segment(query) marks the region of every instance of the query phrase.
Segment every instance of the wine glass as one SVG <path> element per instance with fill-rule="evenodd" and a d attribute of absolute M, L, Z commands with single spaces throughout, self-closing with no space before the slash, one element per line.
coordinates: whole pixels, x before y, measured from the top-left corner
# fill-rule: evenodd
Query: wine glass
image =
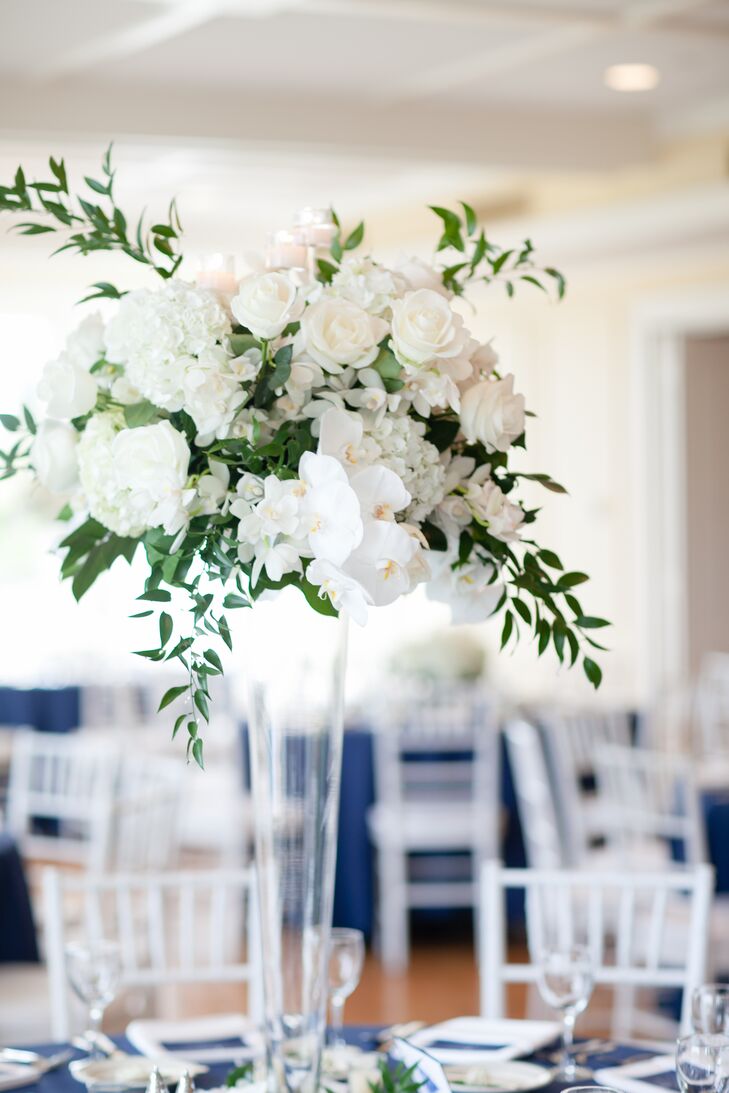
<path fill-rule="evenodd" d="M 692 1026 L 695 1032 L 702 1034 L 707 1037 L 721 1037 L 729 1035 L 729 985 L 723 984 L 705 984 L 693 990 L 692 999 Z"/>
<path fill-rule="evenodd" d="M 331 1010 L 331 1042 L 333 1046 L 340 1047 L 345 1043 L 342 1034 L 344 1003 L 359 983 L 364 961 L 364 936 L 361 930 L 346 928 L 333 928 L 331 932 L 328 971 L 329 997 Z"/>
<path fill-rule="evenodd" d="M 716 1037 L 704 1035 L 700 1033 L 693 1033 L 678 1039 L 676 1053 L 676 1074 L 678 1083 L 682 1093 L 714 1093 L 716 1084 L 718 1047 Z"/>
<path fill-rule="evenodd" d="M 102 939 L 84 943 L 68 943 L 65 948 L 67 974 L 71 986 L 77 996 L 88 1008 L 88 1031 L 94 1034 L 100 1031 L 105 1009 L 115 997 L 121 974 L 121 953 L 119 945 L 112 941 Z"/>
<path fill-rule="evenodd" d="M 574 1029 L 577 1016 L 585 1010 L 591 996 L 594 984 L 593 966 L 589 950 L 581 945 L 562 948 L 546 948 L 540 954 L 538 960 L 538 987 L 542 998 L 547 1005 L 561 1012 L 563 1024 L 563 1049 L 561 1062 L 556 1078 L 565 1081 L 572 1081 L 576 1078 L 588 1078 L 593 1076 L 589 1070 L 577 1067 L 573 1055 Z"/>

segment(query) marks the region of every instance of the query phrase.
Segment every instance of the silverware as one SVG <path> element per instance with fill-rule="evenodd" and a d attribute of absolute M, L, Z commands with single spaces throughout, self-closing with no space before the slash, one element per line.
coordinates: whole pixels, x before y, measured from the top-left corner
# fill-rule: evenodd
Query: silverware
<path fill-rule="evenodd" d="M 39 1072 L 44 1074 L 60 1067 L 72 1058 L 72 1051 L 67 1049 L 50 1056 L 44 1056 L 32 1051 L 10 1048 L 5 1048 L 0 1051 L 0 1060 L 36 1068 Z"/>

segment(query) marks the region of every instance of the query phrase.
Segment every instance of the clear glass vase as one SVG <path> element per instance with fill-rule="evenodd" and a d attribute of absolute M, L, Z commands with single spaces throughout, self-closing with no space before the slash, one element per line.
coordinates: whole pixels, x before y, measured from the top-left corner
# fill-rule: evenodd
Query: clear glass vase
<path fill-rule="evenodd" d="M 265 1021 L 270 1089 L 278 1093 L 316 1093 L 326 1025 L 328 947 L 332 914 L 341 764 L 346 643 L 346 622 L 317 613 L 298 590 L 288 588 L 269 600 L 257 602 L 247 620 L 246 667 L 248 682 L 248 724 L 254 831 L 263 954 Z"/>

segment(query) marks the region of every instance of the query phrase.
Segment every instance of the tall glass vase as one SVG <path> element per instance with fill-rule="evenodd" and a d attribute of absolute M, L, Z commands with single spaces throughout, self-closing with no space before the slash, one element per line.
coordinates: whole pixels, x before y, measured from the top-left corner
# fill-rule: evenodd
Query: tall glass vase
<path fill-rule="evenodd" d="M 346 637 L 346 622 L 318 614 L 296 589 L 287 589 L 268 601 L 258 601 L 247 621 L 246 666 L 248 677 L 248 723 L 255 845 L 263 954 L 265 1021 L 270 1089 L 276 1093 L 317 1093 L 326 1022 L 328 952 L 332 913 L 341 766 Z"/>

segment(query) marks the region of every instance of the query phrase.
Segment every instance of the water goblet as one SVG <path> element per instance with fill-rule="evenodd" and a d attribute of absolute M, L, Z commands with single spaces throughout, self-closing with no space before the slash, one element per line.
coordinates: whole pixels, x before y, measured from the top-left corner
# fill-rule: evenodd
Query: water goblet
<path fill-rule="evenodd" d="M 715 1037 L 704 1035 L 700 1033 L 693 1033 L 677 1039 L 676 1058 L 676 1077 L 682 1093 L 714 1093 L 716 1081 L 717 1047 Z"/>
<path fill-rule="evenodd" d="M 692 996 L 692 1026 L 695 1032 L 702 1034 L 707 1037 L 723 1037 L 729 1035 L 729 985 L 712 983 L 702 985 L 694 990 Z"/>
<path fill-rule="evenodd" d="M 364 936 L 361 930 L 346 928 L 333 928 L 331 932 L 328 972 L 328 981 L 331 1012 L 331 1046 L 340 1047 L 345 1043 L 342 1035 L 344 1004 L 359 983 L 364 961 Z"/>
<path fill-rule="evenodd" d="M 586 1009 L 594 986 L 593 964 L 588 949 L 582 946 L 563 947 L 547 948 L 540 953 L 538 961 L 538 987 L 542 998 L 547 1005 L 561 1012 L 563 1025 L 563 1047 L 561 1063 L 556 1076 L 557 1080 L 572 1082 L 577 1078 L 592 1078 L 591 1071 L 577 1066 L 573 1057 L 574 1029 L 577 1016 Z"/>
<path fill-rule="evenodd" d="M 87 1028 L 90 1033 L 99 1033 L 105 1010 L 115 996 L 121 974 L 121 954 L 119 945 L 112 941 L 102 939 L 84 943 L 70 943 L 65 946 L 66 970 L 70 985 L 77 996 L 88 1008 L 88 1019 Z"/>

